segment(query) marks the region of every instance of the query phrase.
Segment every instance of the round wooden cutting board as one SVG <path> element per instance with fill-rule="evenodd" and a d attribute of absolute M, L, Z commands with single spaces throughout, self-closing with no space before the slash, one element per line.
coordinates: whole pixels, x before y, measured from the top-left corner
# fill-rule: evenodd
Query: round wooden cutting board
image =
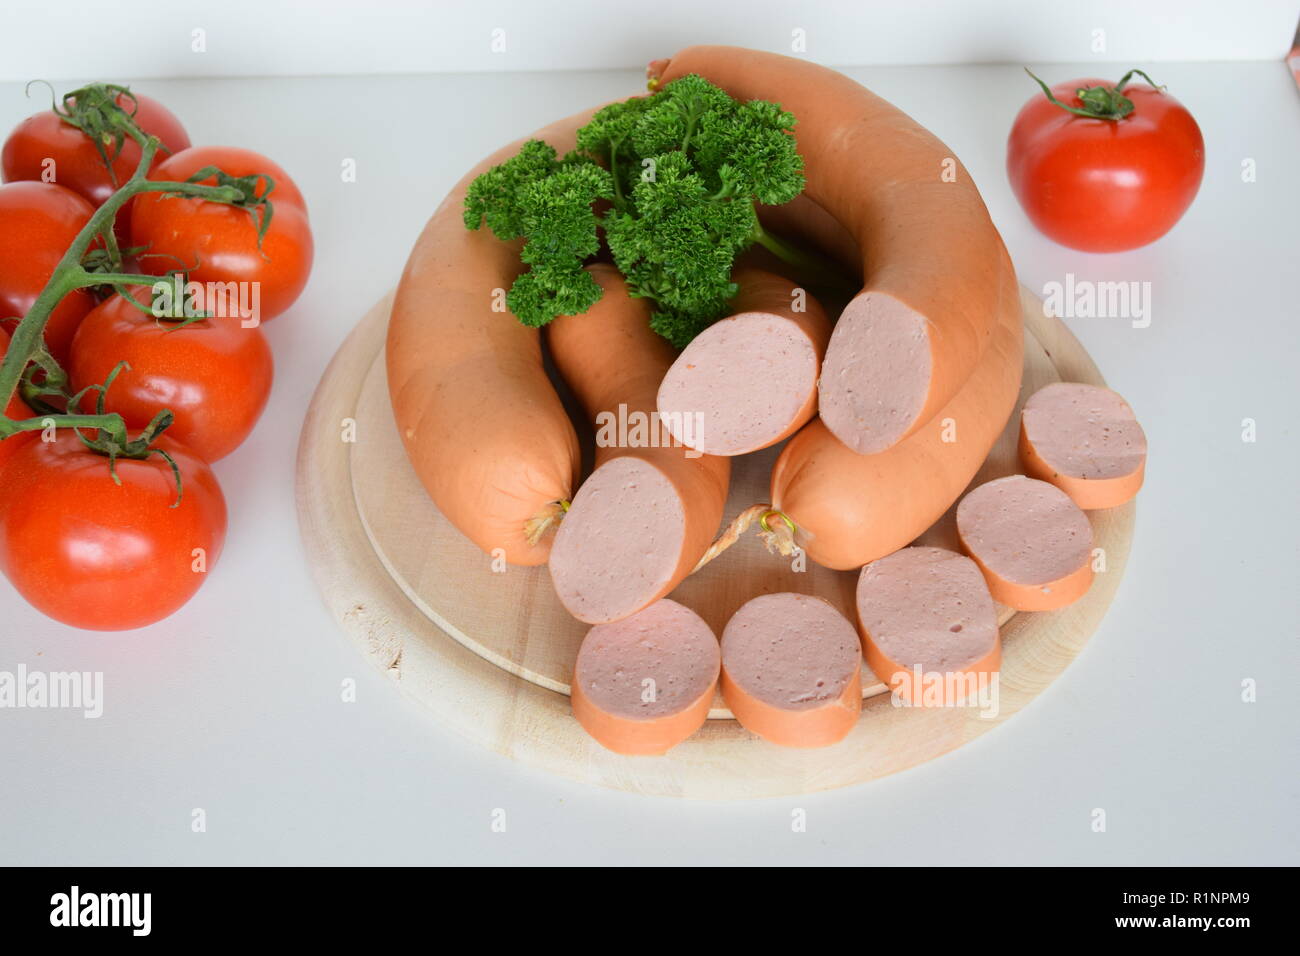
<path fill-rule="evenodd" d="M 704 729 L 663 757 L 624 757 L 606 751 L 585 734 L 571 715 L 568 693 L 574 659 L 587 626 L 570 617 L 554 597 L 546 568 L 498 567 L 441 517 L 422 489 L 403 451 L 389 404 L 383 350 L 391 294 L 365 315 L 328 367 L 308 412 L 298 453 L 298 506 L 305 547 L 319 588 L 332 613 L 367 656 L 411 696 L 464 736 L 504 754 L 583 781 L 645 793 L 719 799 L 778 796 L 844 786 L 892 773 L 945 753 L 1004 721 L 1044 689 L 1078 653 L 1107 609 L 1123 572 L 1132 536 L 1134 505 L 1089 514 L 1105 566 L 1084 599 L 1053 613 L 1018 613 L 1000 607 L 1003 658 L 996 712 L 970 708 L 900 708 L 864 666 L 864 708 L 857 727 L 840 744 L 816 750 L 792 750 L 767 743 L 740 728 L 718 696 Z M 793 570 L 790 559 L 770 555 L 752 532 L 675 590 L 670 597 L 696 610 L 719 635 L 731 614 L 752 596 L 781 590 L 819 594 L 856 620 L 852 602 L 857 572 L 835 572 L 808 562 L 805 570 Z M 1025 372 L 1020 401 L 1047 383 L 1060 380 L 1105 384 L 1091 358 L 1060 321 L 1044 315 L 1039 300 L 1022 289 L 1025 330 Z M 768 477 L 777 449 L 735 459 L 727 520 L 749 505 L 768 500 Z M 973 484 L 1016 472 L 1019 406 Z M 952 509 L 920 541 L 956 549 Z"/>

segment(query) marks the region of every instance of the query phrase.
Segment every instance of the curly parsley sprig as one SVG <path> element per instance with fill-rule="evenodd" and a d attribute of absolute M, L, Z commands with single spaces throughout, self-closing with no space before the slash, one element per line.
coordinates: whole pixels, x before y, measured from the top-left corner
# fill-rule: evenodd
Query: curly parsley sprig
<path fill-rule="evenodd" d="M 739 102 L 697 75 L 682 77 L 653 94 L 605 106 L 577 134 L 577 150 L 561 159 L 542 141 L 529 141 L 517 155 L 479 176 L 470 186 L 465 203 L 465 224 L 473 230 L 485 223 L 500 240 L 525 239 L 521 259 L 531 267 L 516 280 L 506 299 L 510 309 L 524 325 L 542 326 L 558 315 L 584 313 L 601 297 L 600 287 L 581 266 L 600 251 L 601 229 L 614 262 L 626 278 L 630 293 L 654 301 L 653 328 L 679 348 L 724 314 L 737 289 L 730 276 L 736 257 L 755 242 L 807 266 L 808 260 L 761 229 L 754 204 L 778 205 L 790 201 L 804 189 L 803 165 L 793 134 L 795 118 L 770 101 Z"/>

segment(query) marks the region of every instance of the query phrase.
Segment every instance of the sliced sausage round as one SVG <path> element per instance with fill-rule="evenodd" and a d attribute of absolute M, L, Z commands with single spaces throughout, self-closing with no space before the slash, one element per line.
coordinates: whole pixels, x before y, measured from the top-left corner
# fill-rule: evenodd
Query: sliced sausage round
<path fill-rule="evenodd" d="M 571 690 L 574 715 L 586 731 L 608 750 L 629 755 L 660 755 L 693 734 L 705 722 L 714 696 L 720 665 L 718 640 L 703 619 L 684 606 L 666 598 L 623 620 L 593 627 L 585 637 L 578 654 Z"/>
<path fill-rule="evenodd" d="M 1029 611 L 1052 610 L 1072 603 L 1087 591 L 1092 581 L 1092 529 L 1086 514 L 1062 491 L 1053 485 L 1018 474 L 985 483 L 967 494 L 956 508 L 957 530 L 964 550 L 978 563 L 994 599 L 1015 609 Z"/>
<path fill-rule="evenodd" d="M 790 747 L 821 747 L 840 741 L 852 729 L 861 711 L 861 648 L 853 626 L 829 603 L 820 598 L 794 593 L 778 593 L 755 597 L 740 608 L 729 621 L 723 633 L 721 687 L 726 703 L 743 727 L 771 742 Z"/>
<path fill-rule="evenodd" d="M 1090 510 L 1118 506 L 1135 497 L 1143 482 L 1147 449 L 1146 437 L 1131 408 L 1119 394 L 1101 386 L 1060 382 L 1045 386 L 1028 399 L 1021 414 L 1020 453 L 1027 475 L 1054 484 L 1072 498 L 1081 509 Z"/>
<path fill-rule="evenodd" d="M 980 570 L 971 559 L 946 549 L 920 546 L 906 548 L 867 564 L 860 573 L 855 596 L 865 657 L 875 676 L 906 700 L 952 703 L 969 695 L 969 679 L 996 673 L 1000 666 L 1000 640 L 995 605 Z M 938 698 L 927 686 L 942 692 Z"/>
<path fill-rule="evenodd" d="M 815 414 L 820 365 L 832 327 L 819 303 L 789 280 L 758 269 L 739 269 L 733 278 L 741 288 L 734 302 L 735 313 L 704 330 L 682 352 L 663 379 L 657 395 L 658 410 L 667 430 L 679 441 L 693 449 L 713 455 L 732 456 L 767 448 L 794 433 Z"/>
<path fill-rule="evenodd" d="M 643 608 L 667 588 L 679 566 L 686 529 L 686 506 L 676 486 L 656 464 L 636 456 L 609 459 L 582 484 L 559 530 L 549 565 L 552 581 L 561 603 L 578 619 L 592 624 L 618 620 Z"/>

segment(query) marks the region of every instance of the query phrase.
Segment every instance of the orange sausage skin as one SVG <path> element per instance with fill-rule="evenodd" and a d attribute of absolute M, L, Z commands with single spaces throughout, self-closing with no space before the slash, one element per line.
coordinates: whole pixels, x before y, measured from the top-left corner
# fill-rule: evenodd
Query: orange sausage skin
<path fill-rule="evenodd" d="M 860 627 L 864 656 L 869 667 L 875 676 L 901 698 L 915 704 L 921 703 L 925 693 L 924 688 L 914 688 L 914 671 L 909 667 L 891 658 L 882 651 L 865 628 Z M 989 678 L 999 673 L 1001 664 L 1001 644 L 1000 639 L 986 655 L 969 665 L 958 669 L 955 673 L 976 678 Z M 933 703 L 939 706 L 955 706 L 959 700 L 950 700 L 945 692 Z"/>
<path fill-rule="evenodd" d="M 1044 585 L 1025 585 L 1005 578 L 989 568 L 976 551 L 962 539 L 962 549 L 979 567 L 987 582 L 990 593 L 995 601 L 1020 611 L 1047 611 L 1059 609 L 1075 602 L 1085 595 L 1093 582 L 1094 574 L 1091 563 L 1085 563 L 1063 577 Z"/>
<path fill-rule="evenodd" d="M 579 469 L 580 453 L 576 433 L 543 367 L 539 332 L 521 325 L 502 305 L 504 292 L 522 270 L 520 242 L 500 242 L 485 225 L 475 231 L 465 229 L 462 206 L 468 186 L 480 173 L 518 153 L 522 139 L 494 153 L 469 172 L 440 204 L 417 241 L 398 286 L 389 325 L 386 352 L 389 391 L 398 430 L 415 471 L 439 512 L 487 554 L 500 553 L 510 564 L 537 565 L 547 562 L 553 533 L 529 544 L 525 528 L 529 521 L 545 514 L 551 503 L 570 499 Z M 576 131 L 595 111 L 589 110 L 540 130 L 532 138 L 544 139 L 562 154 L 574 147 Z"/>
<path fill-rule="evenodd" d="M 655 756 L 663 754 L 695 733 L 706 721 L 717 686 L 716 681 L 687 708 L 679 712 L 651 720 L 633 720 L 604 712 L 592 702 L 578 681 L 574 681 L 571 692 L 571 702 L 574 715 L 585 731 L 605 748 L 619 754 L 634 756 Z"/>
<path fill-rule="evenodd" d="M 731 678 L 723 664 L 720 681 L 725 702 L 736 718 L 746 729 L 775 744 L 795 748 L 814 748 L 828 746 L 841 740 L 851 731 L 860 715 L 862 703 L 861 667 L 856 668 L 852 677 L 834 704 L 803 711 L 793 711 L 775 707 L 750 694 Z"/>

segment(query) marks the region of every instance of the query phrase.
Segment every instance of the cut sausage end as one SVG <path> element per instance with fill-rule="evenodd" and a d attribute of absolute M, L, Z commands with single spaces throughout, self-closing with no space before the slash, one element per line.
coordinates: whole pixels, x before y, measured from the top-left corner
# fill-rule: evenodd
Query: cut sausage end
<path fill-rule="evenodd" d="M 667 598 L 622 621 L 595 626 L 588 632 L 578 653 L 572 685 L 572 704 L 575 717 L 589 734 L 608 750 L 627 755 L 655 755 L 664 753 L 694 733 L 706 721 L 718 678 L 720 655 L 717 639 L 706 623 L 691 610 Z"/>
<path fill-rule="evenodd" d="M 1082 509 L 1091 510 L 1118 506 L 1134 498 L 1143 483 L 1147 448 L 1146 437 L 1130 406 L 1116 393 L 1104 387 L 1063 382 L 1047 385 L 1028 398 L 1021 417 L 1020 453 L 1027 475 L 1056 485 Z"/>
<path fill-rule="evenodd" d="M 676 487 L 660 469 L 640 458 L 629 455 L 610 460 L 592 473 L 577 493 L 556 535 L 548 563 L 558 599 L 579 620 L 595 624 L 617 621 L 646 607 L 663 593 L 679 566 L 685 535 L 686 509 Z"/>
<path fill-rule="evenodd" d="M 853 626 L 834 608 L 822 599 L 791 592 L 758 596 L 742 606 L 728 622 L 722 640 L 722 691 L 725 701 L 743 727 L 773 743 L 791 747 L 821 747 L 843 739 L 854 726 L 861 710 L 861 650 Z"/>
<path fill-rule="evenodd" d="M 932 355 L 927 318 L 888 294 L 872 291 L 859 294 L 844 308 L 828 345 L 819 385 L 820 416 L 830 430 L 843 443 L 858 454 L 872 454 L 887 450 L 912 431 L 929 398 L 932 369 Z"/>
<path fill-rule="evenodd" d="M 979 565 L 994 599 L 1018 610 L 1037 611 L 1057 609 L 1074 602 L 1088 590 L 1092 580 L 1092 528 L 1086 515 L 1063 491 L 1049 483 L 1020 475 L 993 480 L 971 491 L 959 504 L 956 514 L 957 531 L 963 548 Z"/>
<path fill-rule="evenodd" d="M 979 568 L 970 558 L 945 549 L 919 546 L 906 548 L 864 566 L 858 578 L 856 602 L 864 654 L 873 673 L 903 699 L 914 702 L 950 706 L 970 697 L 980 680 L 998 672 L 1000 665 L 1000 641 L 995 604 Z"/>
<path fill-rule="evenodd" d="M 759 450 L 777 442 L 810 417 L 816 397 L 818 356 L 811 341 L 793 320 L 775 313 L 752 311 L 716 322 L 693 340 L 675 361 L 659 388 L 657 406 L 666 428 L 682 444 L 707 454 L 732 456 Z"/>

